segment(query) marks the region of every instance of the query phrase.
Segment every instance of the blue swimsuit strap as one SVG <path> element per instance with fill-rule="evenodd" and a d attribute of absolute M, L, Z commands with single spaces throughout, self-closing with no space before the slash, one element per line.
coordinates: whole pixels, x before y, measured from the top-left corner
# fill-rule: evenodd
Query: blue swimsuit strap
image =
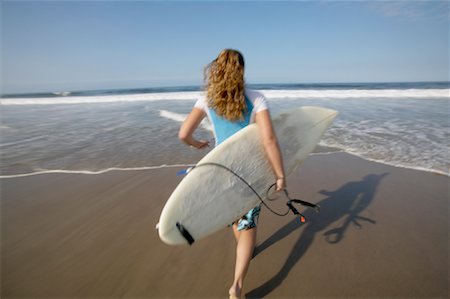
<path fill-rule="evenodd" d="M 236 121 L 231 121 L 224 118 L 218 115 L 213 109 L 209 108 L 208 107 L 211 120 L 212 121 L 216 138 L 216 144 L 219 144 L 229 137 L 234 134 L 241 129 L 247 126 L 250 122 L 253 106 L 250 100 L 245 95 L 245 101 L 247 108 L 244 114 L 244 119 Z"/>

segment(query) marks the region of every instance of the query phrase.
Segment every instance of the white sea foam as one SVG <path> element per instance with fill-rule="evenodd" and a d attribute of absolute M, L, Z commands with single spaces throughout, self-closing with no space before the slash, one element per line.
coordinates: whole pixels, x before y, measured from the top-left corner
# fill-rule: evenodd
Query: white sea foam
<path fill-rule="evenodd" d="M 22 144 L 30 142 L 40 140 L 45 138 L 41 136 L 35 136 L 37 137 L 28 138 L 20 140 L 4 143 L 0 143 L 0 147 L 10 146 L 15 145 Z"/>
<path fill-rule="evenodd" d="M 436 98 L 450 98 L 450 89 L 383 89 L 377 90 L 369 89 L 365 90 L 363 89 L 309 90 L 305 89 L 303 90 L 260 90 L 267 98 L 272 99 L 281 98 L 285 99 L 318 98 L 381 98 L 421 98 L 425 99 Z M 204 92 L 198 91 L 193 92 L 174 92 L 154 93 L 119 95 L 85 96 L 73 96 L 41 98 L 4 98 L 0 100 L 0 105 L 39 105 L 62 104 L 77 104 L 100 103 L 128 102 L 149 101 L 174 100 L 187 100 L 192 101 L 204 96 Z"/>
<path fill-rule="evenodd" d="M 129 102 L 150 101 L 173 100 L 196 100 L 201 96 L 202 92 L 168 92 L 166 93 L 152 93 L 140 94 L 118 95 L 87 96 L 76 96 L 56 98 L 5 98 L 1 99 L 0 104 L 5 105 L 39 105 L 62 104 L 77 104 L 100 103 Z"/>
<path fill-rule="evenodd" d="M 341 148 L 345 153 L 361 158 L 365 160 L 390 166 L 395 167 L 414 170 L 423 171 L 450 177 L 450 169 L 446 172 L 434 169 L 423 167 L 408 165 L 403 164 L 398 162 L 390 162 L 380 159 L 375 159 L 369 158 L 361 154 L 354 150 Z M 311 155 L 326 155 L 336 153 L 336 151 L 332 151 L 334 152 L 316 153 L 311 153 Z"/>
<path fill-rule="evenodd" d="M 0 175 L 0 179 L 15 178 L 21 177 L 25 177 L 37 175 L 57 173 L 58 174 L 81 174 L 96 175 L 101 174 L 112 171 L 122 171 L 145 170 L 151 170 L 165 168 L 191 167 L 195 165 L 191 164 L 178 164 L 170 165 L 165 164 L 157 166 L 140 167 L 122 168 L 118 168 L 114 167 L 97 171 L 81 170 L 39 170 L 35 172 L 29 173 L 9 175 Z"/>
<path fill-rule="evenodd" d="M 60 96 L 67 96 L 71 94 L 72 93 L 68 91 L 65 91 L 61 92 L 51 92 L 55 95 Z"/>
<path fill-rule="evenodd" d="M 160 110 L 160 116 L 168 119 L 173 120 L 177 122 L 183 122 L 187 116 L 188 115 L 182 114 L 180 114 L 173 112 L 165 110 Z"/>
<path fill-rule="evenodd" d="M 421 170 L 426 170 L 442 174 L 449 175 L 447 150 L 448 144 L 448 134 L 443 130 L 427 125 L 417 124 L 399 120 L 391 119 L 390 122 L 385 120 L 378 124 L 375 121 L 349 122 L 342 120 L 338 120 L 325 135 L 322 141 L 322 145 L 341 149 L 347 152 L 368 160 L 395 166 Z"/>
<path fill-rule="evenodd" d="M 362 89 L 346 89 L 344 90 L 259 90 L 268 98 L 381 98 L 403 98 L 401 97 L 410 98 L 439 98 L 443 97 L 450 98 L 450 89 L 381 89 L 377 90 L 369 89 L 366 90 Z"/>
<path fill-rule="evenodd" d="M 185 114 L 181 114 L 165 110 L 160 110 L 160 116 L 177 122 L 182 122 L 186 119 L 187 115 Z M 213 131 L 212 126 L 208 119 L 206 118 L 204 119 L 203 119 L 200 125 L 203 128 L 209 131 Z"/>

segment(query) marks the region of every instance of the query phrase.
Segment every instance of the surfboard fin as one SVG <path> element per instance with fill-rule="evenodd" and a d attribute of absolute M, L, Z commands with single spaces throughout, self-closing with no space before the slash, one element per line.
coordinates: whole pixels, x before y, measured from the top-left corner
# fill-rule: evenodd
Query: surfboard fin
<path fill-rule="evenodd" d="M 184 238 L 185 238 L 189 245 L 192 245 L 195 241 L 191 234 L 188 231 L 185 227 L 178 222 L 176 222 L 176 226 L 179 231 Z"/>

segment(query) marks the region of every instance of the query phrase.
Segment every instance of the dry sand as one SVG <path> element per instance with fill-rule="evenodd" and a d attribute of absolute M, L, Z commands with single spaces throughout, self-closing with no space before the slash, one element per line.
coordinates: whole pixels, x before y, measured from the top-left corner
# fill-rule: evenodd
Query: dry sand
<path fill-rule="evenodd" d="M 161 242 L 154 228 L 166 200 L 181 178 L 176 176 L 176 167 L 157 170 L 137 171 L 114 171 L 97 175 L 75 174 L 47 174 L 2 180 L 1 199 L 1 298 L 22 297 L 44 298 L 48 297 L 95 298 L 130 297 L 151 298 L 199 297 L 226 298 L 234 267 L 235 243 L 230 229 L 225 229 L 191 246 L 171 247 Z M 449 177 L 370 162 L 344 153 L 311 156 L 288 182 L 290 195 L 321 204 L 322 212 L 305 211 L 308 221 L 303 225 L 291 215 L 280 218 L 263 209 L 260 221 L 257 246 L 244 288 L 247 297 L 288 298 L 449 298 L 449 268 Z M 273 208 L 284 210 L 282 203 L 278 201 Z"/>

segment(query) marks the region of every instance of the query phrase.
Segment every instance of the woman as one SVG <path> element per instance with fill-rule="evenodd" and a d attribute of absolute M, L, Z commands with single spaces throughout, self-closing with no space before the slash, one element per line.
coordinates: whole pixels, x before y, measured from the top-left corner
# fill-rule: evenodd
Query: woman
<path fill-rule="evenodd" d="M 244 74 L 244 60 L 242 54 L 235 50 L 225 49 L 219 54 L 217 58 L 205 68 L 206 97 L 199 99 L 181 127 L 179 133 L 179 138 L 185 143 L 196 148 L 201 149 L 209 146 L 209 142 L 195 139 L 192 134 L 206 115 L 212 123 L 217 145 L 250 123 L 256 122 L 266 154 L 272 166 L 278 192 L 286 187 L 285 175 L 280 148 L 273 127 L 265 98 L 261 93 L 245 89 Z M 232 225 L 235 238 L 237 242 L 235 271 L 233 283 L 229 291 L 230 298 L 240 298 L 243 286 L 243 282 L 251 260 L 256 240 L 256 227 L 260 206 L 256 206 Z"/>

